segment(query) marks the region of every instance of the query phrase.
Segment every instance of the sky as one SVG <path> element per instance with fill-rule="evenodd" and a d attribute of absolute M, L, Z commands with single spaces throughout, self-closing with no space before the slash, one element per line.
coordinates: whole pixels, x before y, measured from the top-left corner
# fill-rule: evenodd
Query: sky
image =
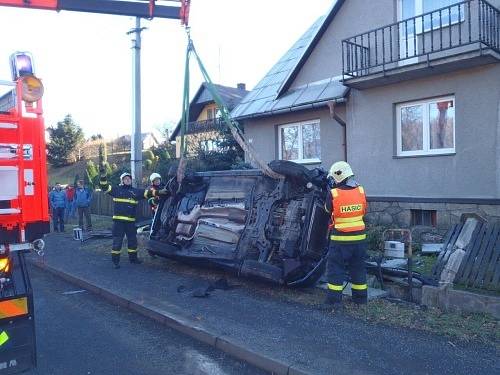
<path fill-rule="evenodd" d="M 126 32 L 135 26 L 135 19 L 131 17 L 69 12 L 60 12 L 0 7 L 0 80 L 10 80 L 9 57 L 13 51 L 30 51 L 33 55 L 37 76 L 43 80 L 45 91 L 43 102 L 46 127 L 52 126 L 70 113 L 88 136 L 99 133 L 108 138 L 132 133 L 132 41 Z M 192 0 L 190 16 L 191 35 L 196 49 L 213 81 L 226 86 L 234 86 L 241 82 L 246 83 L 248 89 L 252 89 L 265 74 L 318 17 L 327 12 L 334 0 Z M 155 19 L 141 21 L 146 30 L 142 33 L 142 131 L 146 132 L 165 125 L 173 126 L 180 118 L 186 45 L 186 33 L 179 20 Z M 203 80 L 193 59 L 191 66 L 191 98 Z"/>

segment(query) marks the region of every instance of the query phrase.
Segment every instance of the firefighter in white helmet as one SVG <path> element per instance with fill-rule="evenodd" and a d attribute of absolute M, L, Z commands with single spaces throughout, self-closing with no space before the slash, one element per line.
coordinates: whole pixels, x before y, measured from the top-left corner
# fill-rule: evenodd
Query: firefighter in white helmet
<path fill-rule="evenodd" d="M 326 302 L 337 308 L 341 308 L 343 286 L 346 272 L 345 267 L 347 265 L 351 281 L 353 302 L 366 305 L 367 297 L 366 270 L 365 266 L 366 250 L 366 238 L 364 218 L 367 208 L 366 198 L 364 190 L 354 179 L 354 174 L 349 164 L 343 161 L 338 161 L 331 166 L 328 176 L 330 183 L 330 187 L 325 204 L 326 211 L 331 214 L 330 239 L 327 268 L 328 293 Z"/>
<path fill-rule="evenodd" d="M 155 172 L 151 174 L 149 178 L 150 184 L 150 189 L 154 190 L 154 191 L 158 192 L 164 188 L 165 184 L 162 183 L 162 179 L 160 174 Z M 148 199 L 148 202 L 154 214 L 158 206 L 159 202 L 159 196 L 157 195 Z"/>

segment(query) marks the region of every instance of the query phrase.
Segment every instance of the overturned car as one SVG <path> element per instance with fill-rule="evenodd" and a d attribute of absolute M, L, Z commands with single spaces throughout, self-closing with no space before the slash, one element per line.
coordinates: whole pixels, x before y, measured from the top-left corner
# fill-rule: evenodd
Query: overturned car
<path fill-rule="evenodd" d="M 272 179 L 255 170 L 207 172 L 186 175 L 181 186 L 174 189 L 177 193 L 161 201 L 154 217 L 147 246 L 150 254 L 187 261 L 208 262 L 234 271 L 240 275 L 292 286 L 302 286 L 314 284 L 323 273 L 326 260 L 329 215 L 323 209 L 328 184 L 325 171 L 321 169 L 310 170 L 300 165 L 286 161 L 275 161 L 268 164 L 274 171 L 284 176 L 284 179 Z"/>

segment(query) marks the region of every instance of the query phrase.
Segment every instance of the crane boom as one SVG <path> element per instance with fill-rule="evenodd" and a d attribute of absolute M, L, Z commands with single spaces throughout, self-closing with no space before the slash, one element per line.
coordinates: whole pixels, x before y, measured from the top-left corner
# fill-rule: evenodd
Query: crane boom
<path fill-rule="evenodd" d="M 0 6 L 6 6 L 37 9 L 61 11 L 70 11 L 107 14 L 130 16 L 145 18 L 154 18 L 181 19 L 180 11 L 182 6 L 166 5 L 157 5 L 156 1 L 132 0 L 125 1 L 117 0 L 0 0 Z"/>

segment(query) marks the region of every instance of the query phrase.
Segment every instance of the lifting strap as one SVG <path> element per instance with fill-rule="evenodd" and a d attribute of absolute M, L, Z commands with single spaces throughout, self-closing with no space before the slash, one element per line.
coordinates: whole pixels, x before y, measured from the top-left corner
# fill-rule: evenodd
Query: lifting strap
<path fill-rule="evenodd" d="M 181 140 L 181 157 L 177 174 L 177 179 L 180 184 L 183 179 L 185 174 L 186 162 L 185 158 L 187 153 L 186 144 L 184 137 L 189 119 L 189 64 L 190 54 L 193 53 L 206 84 L 206 86 L 220 111 L 223 121 L 230 131 L 235 140 L 246 154 L 258 167 L 265 175 L 274 179 L 280 179 L 285 177 L 271 169 L 257 154 L 255 150 L 246 140 L 237 122 L 231 119 L 229 111 L 223 102 L 201 60 L 197 53 L 190 35 L 189 29 L 187 27 L 188 43 L 186 57 L 184 81 L 183 104 L 181 124 L 180 134 Z"/>

